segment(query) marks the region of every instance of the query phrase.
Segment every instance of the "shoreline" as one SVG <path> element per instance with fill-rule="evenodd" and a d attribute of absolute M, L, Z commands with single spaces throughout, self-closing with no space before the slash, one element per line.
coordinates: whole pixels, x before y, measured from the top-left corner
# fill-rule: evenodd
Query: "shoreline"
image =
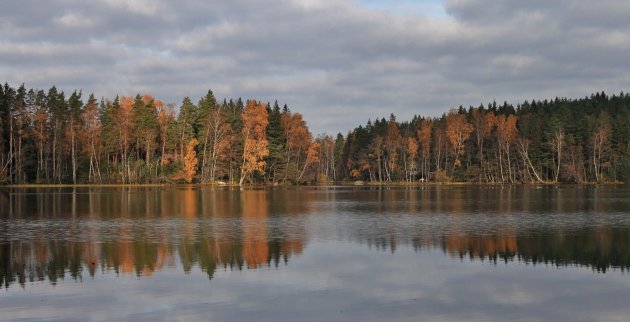
<path fill-rule="evenodd" d="M 441 186 L 605 186 L 624 185 L 624 182 L 605 182 L 599 183 L 595 182 L 579 183 L 559 183 L 555 182 L 535 183 L 490 183 L 468 182 L 415 182 L 411 183 L 407 182 L 366 182 L 362 183 L 346 182 L 341 182 L 334 184 L 318 184 L 304 185 L 282 184 L 264 184 L 239 186 L 238 184 L 234 184 L 182 183 L 167 183 L 159 184 L 155 183 L 141 184 L 22 184 L 0 185 L 0 189 L 5 188 L 135 188 L 158 188 L 181 187 L 208 187 L 254 189 L 269 188 L 330 187 L 418 187 Z"/>

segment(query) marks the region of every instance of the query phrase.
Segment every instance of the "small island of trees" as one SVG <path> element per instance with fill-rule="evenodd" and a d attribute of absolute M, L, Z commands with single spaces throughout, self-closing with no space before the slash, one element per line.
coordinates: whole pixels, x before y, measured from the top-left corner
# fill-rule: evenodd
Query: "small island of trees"
<path fill-rule="evenodd" d="M 54 86 L 48 90 L 26 89 L 24 85 L 14 88 L 5 83 L 0 89 L 0 184 L 141 184 L 145 183 L 260 184 L 326 184 L 361 181 L 376 183 L 462 182 L 511 184 L 524 183 L 598 183 L 627 181 L 630 177 L 630 95 L 622 93 L 610 96 L 602 92 L 580 99 L 531 100 L 515 105 L 491 103 L 451 109 L 440 117 L 414 117 L 409 121 L 398 121 L 394 114 L 359 126 L 345 134 L 313 136 L 301 114 L 292 112 L 287 105 L 264 103 L 256 100 L 228 99 L 217 101 L 211 89 L 195 104 L 186 96 L 180 105 L 166 103 L 147 94 L 96 99 L 92 93 L 85 101 L 81 91 L 74 91 L 68 97 Z"/>

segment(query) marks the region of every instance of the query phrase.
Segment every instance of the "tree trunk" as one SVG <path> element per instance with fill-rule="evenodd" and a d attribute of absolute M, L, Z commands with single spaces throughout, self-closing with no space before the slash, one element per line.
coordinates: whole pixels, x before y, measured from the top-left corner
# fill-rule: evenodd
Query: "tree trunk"
<path fill-rule="evenodd" d="M 72 170 L 73 184 L 77 184 L 77 164 L 76 155 L 75 138 L 74 119 L 71 115 L 70 123 L 71 129 L 71 151 L 72 157 L 71 155 L 72 163 Z"/>
<path fill-rule="evenodd" d="M 202 179 L 203 181 L 206 177 L 206 172 L 207 148 L 209 136 L 210 123 L 209 119 L 205 121 L 207 122 L 206 131 L 204 137 L 204 144 L 202 156 Z M 211 182 L 214 181 L 211 174 Z"/>
<path fill-rule="evenodd" d="M 542 183 L 544 182 L 541 178 L 537 172 L 530 159 L 528 153 L 528 143 L 524 142 L 521 140 L 518 141 L 519 151 L 522 157 L 529 167 L 536 178 L 538 182 Z"/>

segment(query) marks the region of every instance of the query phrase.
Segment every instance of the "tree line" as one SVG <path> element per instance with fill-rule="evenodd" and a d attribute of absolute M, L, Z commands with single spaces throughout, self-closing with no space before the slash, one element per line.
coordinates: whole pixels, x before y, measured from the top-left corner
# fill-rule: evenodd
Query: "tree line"
<path fill-rule="evenodd" d="M 526 101 L 515 106 L 506 102 L 500 105 L 495 102 L 485 105 L 454 108 L 440 117 L 430 118 L 416 116 L 409 122 L 398 122 L 393 114 L 387 119 L 381 119 L 356 128 L 348 133 L 341 157 L 345 162 L 343 168 L 347 177 L 379 182 L 416 181 L 503 183 L 539 183 L 560 182 L 577 183 L 626 181 L 630 175 L 630 95 L 622 93 L 610 96 L 602 92 L 580 99 L 557 98 L 553 100 L 538 100 Z"/>
<path fill-rule="evenodd" d="M 386 183 L 401 182 L 479 182 L 490 183 L 599 182 L 624 181 L 630 176 L 630 95 L 622 93 L 610 96 L 602 92 L 580 99 L 531 100 L 515 105 L 504 103 L 455 108 L 439 117 L 414 117 L 409 121 L 399 122 L 394 115 L 368 122 L 342 135 L 312 134 L 301 114 L 292 112 L 287 105 L 264 103 L 256 100 L 228 99 L 218 102 L 211 89 L 196 104 L 186 96 L 179 105 L 164 102 L 149 95 L 124 96 L 96 99 L 93 93 L 85 99 L 81 91 L 74 91 L 68 96 L 54 86 L 48 90 L 26 89 L 24 85 L 14 88 L 5 83 L 0 89 L 0 184 L 41 183 L 45 184 L 78 183 L 106 184 L 163 183 L 188 182 L 222 184 L 303 184 L 363 181 Z"/>

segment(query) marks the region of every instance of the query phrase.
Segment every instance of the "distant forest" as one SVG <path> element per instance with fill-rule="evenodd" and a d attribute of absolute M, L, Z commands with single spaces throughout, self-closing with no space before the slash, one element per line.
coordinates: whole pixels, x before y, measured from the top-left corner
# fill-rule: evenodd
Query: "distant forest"
<path fill-rule="evenodd" d="M 580 99 L 531 100 L 515 105 L 506 103 L 454 108 L 439 117 L 414 117 L 409 121 L 399 122 L 393 113 L 387 118 L 371 120 L 345 134 L 313 136 L 301 114 L 292 112 L 287 106 L 240 99 L 217 101 L 211 89 L 196 104 L 186 97 L 179 106 L 163 102 L 148 95 L 97 99 L 93 94 L 85 98 L 79 90 L 68 96 L 53 86 L 48 91 L 11 86 L 5 83 L 0 89 L 0 184 L 59 184 L 86 183 L 90 184 L 181 183 L 246 184 L 322 184 L 359 181 L 381 183 L 450 182 L 501 183 L 555 183 L 621 182 L 630 180 L 630 95 L 622 93 L 610 96 L 602 92 Z"/>

